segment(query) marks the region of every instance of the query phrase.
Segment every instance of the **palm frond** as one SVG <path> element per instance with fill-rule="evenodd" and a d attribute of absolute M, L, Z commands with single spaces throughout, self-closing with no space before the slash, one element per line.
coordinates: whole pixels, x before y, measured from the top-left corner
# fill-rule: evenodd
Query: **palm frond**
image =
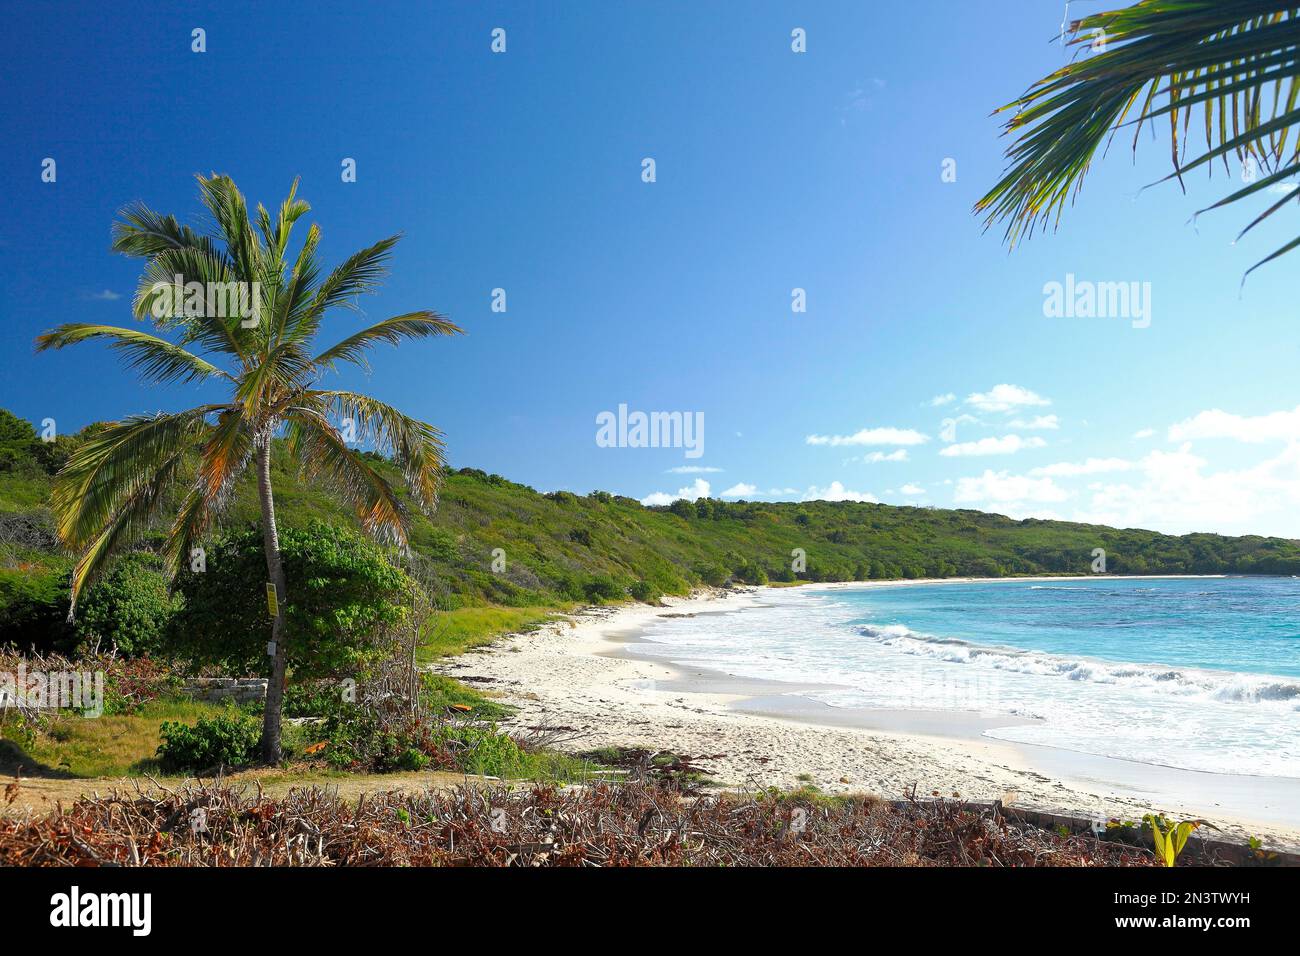
<path fill-rule="evenodd" d="M 1134 144 L 1144 124 L 1167 117 L 1173 179 L 1218 160 L 1256 161 L 1279 182 L 1294 171 L 1300 152 L 1300 137 L 1290 136 L 1300 119 L 1300 6 L 1271 0 L 1142 0 L 1123 9 L 1089 15 L 1070 24 L 1071 44 L 1078 47 L 1103 37 L 1104 48 L 1073 62 L 1034 84 L 1024 95 L 996 112 L 1012 112 L 1004 131 L 1017 137 L 1007 150 L 1009 166 L 1002 178 L 974 207 L 988 226 L 1005 221 L 1005 240 L 1012 246 L 1038 229 L 1058 226 L 1064 209 L 1077 194 L 1095 156 L 1125 126 L 1134 126 Z M 1205 148 L 1189 160 L 1191 115 L 1202 113 Z M 1253 195 L 1258 189 L 1239 190 L 1215 208 Z"/>
<path fill-rule="evenodd" d="M 36 340 L 36 351 L 57 349 L 95 338 L 109 339 L 111 348 L 125 355 L 127 367 L 137 370 L 145 380 L 159 383 L 199 381 L 216 375 L 234 381 L 228 373 L 200 357 L 171 342 L 138 330 L 84 323 L 68 323 L 41 335 Z"/>
<path fill-rule="evenodd" d="M 320 413 L 309 408 L 294 408 L 286 417 L 286 433 L 291 455 L 301 463 L 305 478 L 311 481 L 322 480 L 338 495 L 352 506 L 365 531 L 383 541 L 405 547 L 407 543 L 408 512 L 393 487 L 358 451 L 349 447 L 335 427 Z"/>
<path fill-rule="evenodd" d="M 82 552 L 72 571 L 69 620 L 73 619 L 79 594 L 101 568 L 106 560 L 125 543 L 153 525 L 167 499 L 167 493 L 185 456 L 185 449 L 181 449 L 156 461 L 153 465 L 118 503 L 99 529 L 84 542 Z"/>
<path fill-rule="evenodd" d="M 218 511 L 224 505 L 235 480 L 245 469 L 254 449 L 256 433 L 244 408 L 231 407 L 220 411 L 216 425 L 209 431 L 207 440 L 200 450 L 200 462 L 194 489 L 202 494 L 209 509 Z"/>
<path fill-rule="evenodd" d="M 226 408 L 222 405 L 206 405 L 180 413 L 133 417 L 115 423 L 89 438 L 76 450 L 54 479 L 51 501 L 60 538 L 67 547 L 75 549 L 85 547 L 108 527 L 117 513 L 143 489 L 149 487 L 157 475 L 173 457 L 195 448 L 209 428 L 207 417 Z"/>
<path fill-rule="evenodd" d="M 444 444 L 441 432 L 429 424 L 407 416 L 391 406 L 370 397 L 347 391 L 331 390 L 311 390 L 302 395 L 301 407 L 323 412 L 340 421 L 349 420 L 355 429 L 357 444 L 372 445 L 377 453 L 390 455 L 402 470 L 407 487 L 422 509 L 429 512 L 436 504 L 441 474 L 445 464 L 443 454 Z"/>
<path fill-rule="evenodd" d="M 356 297 L 375 290 L 387 273 L 387 263 L 391 256 L 392 249 L 400 239 L 400 235 L 393 235 L 355 253 L 333 270 L 319 286 L 313 310 L 318 316 L 333 307 L 349 307 Z"/>
<path fill-rule="evenodd" d="M 173 249 L 192 249 L 212 257 L 220 257 L 221 253 L 211 238 L 197 233 L 188 226 L 181 225 L 174 216 L 160 214 L 141 202 L 128 205 L 119 212 L 119 220 L 112 224 L 112 249 L 129 257 L 150 258 Z"/>
<path fill-rule="evenodd" d="M 312 363 L 318 366 L 333 368 L 338 361 L 352 362 L 369 371 L 364 355 L 372 345 L 383 342 L 396 346 L 404 339 L 422 338 L 463 333 L 462 329 L 439 314 L 428 311 L 420 311 L 393 317 L 377 323 L 348 337 L 315 357 Z"/>
<path fill-rule="evenodd" d="M 180 330 L 182 345 L 196 344 L 207 350 L 232 355 L 247 367 L 255 347 L 255 335 L 242 325 L 243 317 L 225 301 L 227 308 L 208 310 L 206 301 L 207 289 L 223 287 L 232 288 L 238 283 L 246 282 L 250 305 L 253 292 L 251 281 L 241 278 L 223 255 L 215 255 L 193 248 L 166 249 L 151 258 L 142 272 L 133 303 L 133 312 L 138 319 L 154 321 L 160 328 Z M 186 285 L 197 282 L 204 291 L 204 307 L 196 311 L 189 309 Z"/>
<path fill-rule="evenodd" d="M 259 277 L 263 267 L 263 249 L 249 219 L 245 199 L 229 176 L 214 174 L 197 177 L 201 198 L 218 226 L 228 254 L 241 276 L 248 280 Z"/>

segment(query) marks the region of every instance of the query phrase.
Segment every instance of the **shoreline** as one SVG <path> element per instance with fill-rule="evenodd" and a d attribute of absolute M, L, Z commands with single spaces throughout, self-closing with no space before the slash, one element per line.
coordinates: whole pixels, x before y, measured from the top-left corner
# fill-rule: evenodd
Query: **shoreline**
<path fill-rule="evenodd" d="M 1272 849 L 1300 850 L 1300 779 L 1204 773 L 982 737 L 983 730 L 1016 723 L 1024 718 L 984 718 L 956 711 L 892 710 L 853 711 L 831 707 L 799 693 L 825 686 L 743 678 L 637 654 L 643 626 L 663 616 L 745 612 L 763 608 L 763 596 L 785 588 L 755 588 L 664 599 L 664 606 L 632 605 L 591 608 L 524 634 L 505 635 L 490 647 L 437 663 L 434 668 L 453 677 L 472 677 L 518 711 L 504 727 L 554 727 L 574 735 L 564 749 L 589 750 L 604 746 L 640 747 L 692 756 L 722 786 L 749 789 L 772 786 L 788 789 L 811 783 L 826 793 L 868 792 L 894 800 L 911 791 L 980 800 L 1000 799 L 1017 807 L 1135 820 L 1148 812 L 1207 819 L 1235 840 L 1257 835 Z M 807 584 L 799 587 L 833 591 L 843 588 L 1072 579 L 1063 576 L 1040 578 L 951 579 Z M 1221 575 L 1161 575 L 1148 578 L 1225 577 Z"/>

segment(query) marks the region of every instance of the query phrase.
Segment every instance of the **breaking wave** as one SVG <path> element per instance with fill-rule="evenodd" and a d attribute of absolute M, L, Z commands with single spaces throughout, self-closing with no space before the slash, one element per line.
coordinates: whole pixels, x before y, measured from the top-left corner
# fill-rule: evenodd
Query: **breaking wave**
<path fill-rule="evenodd" d="M 973 643 L 959 639 L 918 633 L 902 625 L 868 625 L 858 628 L 860 634 L 896 651 L 937 660 L 1026 674 L 1121 686 L 1158 693 L 1228 703 L 1261 704 L 1300 710 L 1300 683 L 1271 676 L 1148 664 L 1105 661 L 1093 658 L 1061 656 L 1039 651 Z"/>

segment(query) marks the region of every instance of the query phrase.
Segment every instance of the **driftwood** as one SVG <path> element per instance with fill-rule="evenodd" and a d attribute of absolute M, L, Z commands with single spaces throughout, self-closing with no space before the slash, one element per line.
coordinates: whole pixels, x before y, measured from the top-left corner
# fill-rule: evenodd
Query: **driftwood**
<path fill-rule="evenodd" d="M 0 819 L 0 865 L 225 866 L 363 866 L 386 865 L 519 866 L 1037 866 L 1153 866 L 1150 851 L 1082 836 L 1062 836 L 959 801 L 909 802 L 893 805 L 869 798 L 744 797 L 729 795 L 690 798 L 678 788 L 651 779 L 565 788 L 465 786 L 445 791 L 371 793 L 354 804 L 319 788 L 296 789 L 281 799 L 212 781 L 170 791 L 151 788 L 84 799 L 48 815 Z"/>

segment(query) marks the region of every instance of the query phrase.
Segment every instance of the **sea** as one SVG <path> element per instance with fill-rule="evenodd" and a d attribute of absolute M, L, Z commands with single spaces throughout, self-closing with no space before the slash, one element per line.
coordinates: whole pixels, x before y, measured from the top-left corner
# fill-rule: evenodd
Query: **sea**
<path fill-rule="evenodd" d="M 1286 577 L 1108 578 L 1038 579 L 763 590 L 757 605 L 733 612 L 657 618 L 644 632 L 646 653 L 679 663 L 745 677 L 812 685 L 797 692 L 836 708 L 947 711 L 980 715 L 988 737 L 1196 771 L 1300 777 L 1300 580 Z"/>

